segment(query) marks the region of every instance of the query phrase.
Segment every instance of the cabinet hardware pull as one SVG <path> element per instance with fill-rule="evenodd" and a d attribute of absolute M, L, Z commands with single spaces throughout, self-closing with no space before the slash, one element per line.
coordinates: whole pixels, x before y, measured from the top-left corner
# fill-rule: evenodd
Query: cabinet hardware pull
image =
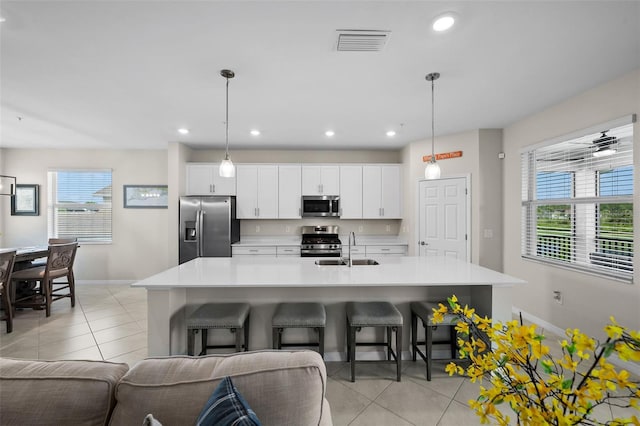
<path fill-rule="evenodd" d="M 212 189 L 212 192 L 215 193 L 216 192 L 215 189 L 215 184 L 213 184 L 211 185 Z"/>

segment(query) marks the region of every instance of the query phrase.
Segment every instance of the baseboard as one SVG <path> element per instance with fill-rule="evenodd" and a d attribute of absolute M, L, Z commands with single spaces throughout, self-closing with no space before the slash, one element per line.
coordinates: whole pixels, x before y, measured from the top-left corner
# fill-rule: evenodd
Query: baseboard
<path fill-rule="evenodd" d="M 76 280 L 76 285 L 128 285 L 132 284 L 136 282 L 136 280 Z"/>
<path fill-rule="evenodd" d="M 511 311 L 517 315 L 521 314 L 524 319 L 536 324 L 540 327 L 553 333 L 559 336 L 565 336 L 565 330 L 520 309 L 514 306 Z M 612 354 L 609 358 L 610 362 L 619 368 L 624 369 L 637 376 L 640 376 L 640 364 L 628 361 L 621 360 L 616 354 Z"/>

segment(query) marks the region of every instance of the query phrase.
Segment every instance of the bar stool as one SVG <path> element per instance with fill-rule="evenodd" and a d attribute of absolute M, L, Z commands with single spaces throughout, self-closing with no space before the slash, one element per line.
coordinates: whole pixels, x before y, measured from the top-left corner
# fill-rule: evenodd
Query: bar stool
<path fill-rule="evenodd" d="M 324 335 L 326 323 L 326 314 L 324 305 L 317 303 L 279 303 L 272 318 L 272 323 L 273 349 L 281 349 L 284 345 L 285 347 L 298 346 L 317 346 L 320 354 L 324 359 Z M 318 344 L 312 343 L 307 344 L 303 343 L 282 343 L 282 334 L 285 328 L 313 328 L 318 334 Z"/>
<path fill-rule="evenodd" d="M 395 363 L 397 370 L 397 382 L 401 381 L 402 330 L 403 324 L 403 317 L 399 310 L 392 304 L 388 302 L 348 302 L 346 305 L 347 327 L 347 361 L 350 362 L 351 374 L 351 381 L 355 383 L 356 346 L 385 346 L 387 349 L 387 360 L 377 361 L 357 361 L 360 362 L 378 362 Z M 364 327 L 386 327 L 386 342 L 356 343 L 356 332 L 361 330 Z M 395 332 L 396 341 L 395 346 L 395 352 L 392 348 L 391 342 L 392 332 Z"/>
<path fill-rule="evenodd" d="M 410 302 L 411 318 L 412 354 L 412 360 L 416 362 L 416 354 L 419 354 L 426 364 L 426 375 L 427 381 L 431 381 L 432 357 L 432 344 L 449 344 L 451 348 L 451 358 L 456 358 L 457 342 L 457 335 L 455 330 L 455 326 L 457 319 L 455 315 L 446 313 L 443 323 L 437 325 L 433 324 L 433 309 L 437 309 L 440 303 L 447 305 L 446 301 L 441 302 Z M 443 340 L 433 341 L 433 330 L 437 329 L 438 325 L 449 326 L 449 340 Z M 417 321 L 420 317 L 425 331 L 425 341 L 418 341 L 417 328 Z M 425 350 L 426 354 L 419 349 L 417 345 L 425 345 Z"/>
<path fill-rule="evenodd" d="M 248 351 L 249 333 L 250 305 L 246 303 L 208 303 L 197 308 L 186 320 L 188 339 L 187 345 L 188 355 L 193 356 L 195 349 L 195 333 L 200 329 L 201 335 L 202 349 L 199 356 L 206 355 L 207 349 L 226 348 L 235 348 L 235 352 L 240 352 L 242 347 L 244 347 L 244 351 Z M 235 333 L 235 345 L 208 345 L 208 329 L 228 329 L 231 333 Z M 244 330 L 244 344 L 243 344 L 240 330 Z"/>

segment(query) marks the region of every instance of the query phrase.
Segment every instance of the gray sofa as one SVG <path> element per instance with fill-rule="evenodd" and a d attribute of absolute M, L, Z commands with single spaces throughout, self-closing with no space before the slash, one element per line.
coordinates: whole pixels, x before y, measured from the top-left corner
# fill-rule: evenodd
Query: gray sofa
<path fill-rule="evenodd" d="M 318 353 L 310 351 L 271 351 L 267 350 L 200 357 L 183 356 L 145 359 L 130 369 L 126 364 L 97 361 L 35 361 L 0 358 L 0 425 L 142 425 L 146 415 L 150 414 L 165 426 L 193 424 L 210 396 L 223 377 L 230 376 L 239 391 L 264 425 L 292 426 L 315 425 L 331 425 L 331 412 L 325 396 L 326 386 L 326 371 L 324 363 Z"/>

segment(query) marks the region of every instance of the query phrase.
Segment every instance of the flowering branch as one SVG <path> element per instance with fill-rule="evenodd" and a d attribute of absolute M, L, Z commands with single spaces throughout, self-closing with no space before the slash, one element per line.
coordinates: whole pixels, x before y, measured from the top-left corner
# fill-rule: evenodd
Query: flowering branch
<path fill-rule="evenodd" d="M 468 402 L 484 424 L 492 419 L 503 425 L 509 424 L 510 418 L 497 407 L 503 404 L 510 407 L 516 415 L 518 425 L 534 425 L 547 424 L 560 426 L 581 424 L 588 425 L 640 425 L 637 415 L 600 422 L 596 418 L 595 408 L 601 405 L 640 409 L 640 381 L 632 380 L 627 370 L 615 368 L 607 359 L 615 352 L 622 361 L 640 362 L 640 332 L 628 330 L 616 323 L 614 317 L 604 329 L 608 337 L 602 344 L 575 329 L 566 329 L 566 339 L 561 342 L 562 356 L 556 359 L 551 356 L 549 347 L 542 343 L 545 337 L 537 332 L 535 324 L 526 325 L 521 321 L 510 321 L 505 324 L 494 323 L 486 317 L 482 318 L 467 306 L 461 307 L 455 295 L 448 299 L 448 306 L 441 304 L 434 311 L 433 324 L 443 323 L 445 314 L 449 313 L 455 316 L 460 358 L 471 361 L 466 368 L 452 362 L 445 369 L 450 375 L 457 374 L 469 377 L 471 382 L 487 380 L 491 386 L 486 388 L 481 385 L 479 397 Z"/>

